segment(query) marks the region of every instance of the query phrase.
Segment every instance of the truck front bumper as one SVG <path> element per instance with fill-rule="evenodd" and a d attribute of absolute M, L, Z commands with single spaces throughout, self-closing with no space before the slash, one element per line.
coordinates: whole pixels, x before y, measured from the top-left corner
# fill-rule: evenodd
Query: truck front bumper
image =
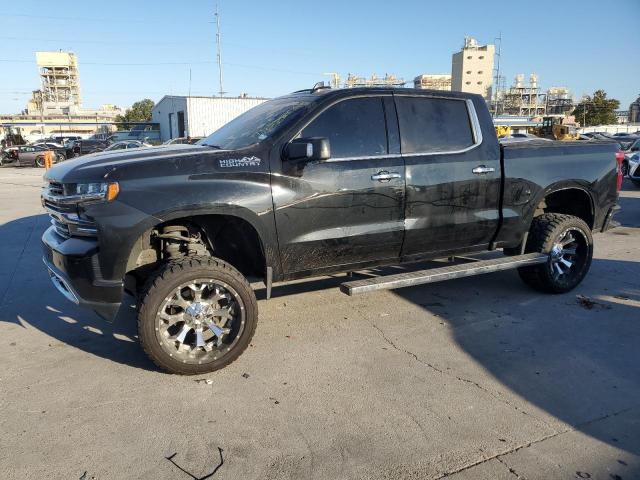
<path fill-rule="evenodd" d="M 56 232 L 54 227 L 49 227 L 42 236 L 43 260 L 51 278 L 53 284 L 60 293 L 72 302 L 95 311 L 99 315 L 109 321 L 114 319 L 122 303 L 123 291 L 123 285 L 121 281 L 106 280 L 102 277 L 97 256 L 98 248 L 97 240 L 90 238 L 62 237 Z"/>

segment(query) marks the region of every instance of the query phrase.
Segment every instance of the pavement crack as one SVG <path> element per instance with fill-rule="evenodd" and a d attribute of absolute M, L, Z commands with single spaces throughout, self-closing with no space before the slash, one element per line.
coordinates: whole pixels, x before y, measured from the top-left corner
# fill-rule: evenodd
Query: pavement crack
<path fill-rule="evenodd" d="M 510 449 L 482 459 L 449 472 L 444 473 L 433 480 L 438 480 L 465 471 L 495 459 L 504 465 L 508 466 L 500 457 L 506 456 L 550 439 L 572 432 L 577 431 L 582 428 L 606 419 L 617 416 L 640 407 L 640 405 L 635 405 L 630 407 L 579 423 L 572 427 L 567 428 L 517 446 Z M 510 472 L 517 476 L 517 478 L 523 479 L 526 477 L 520 476 L 509 467 Z"/>
<path fill-rule="evenodd" d="M 439 368 L 421 359 L 414 353 L 408 350 L 402 348 L 396 345 L 392 340 L 388 338 L 380 328 L 376 325 L 372 324 L 373 328 L 377 330 L 386 343 L 390 345 L 396 350 L 400 352 L 404 353 L 414 358 L 418 362 L 428 367 L 441 374 L 451 375 Z"/>
<path fill-rule="evenodd" d="M 526 477 L 520 475 L 511 467 L 499 456 L 495 458 L 497 459 L 496 460 L 505 466 L 509 471 L 509 472 L 517 478 L 522 480 L 526 480 Z"/>
<path fill-rule="evenodd" d="M 552 427 L 549 423 L 542 419 L 523 410 L 511 402 L 500 395 L 485 387 L 478 382 L 455 374 L 442 369 L 420 358 L 416 354 L 397 345 L 389 338 L 385 334 L 375 323 L 372 323 L 373 328 L 377 330 L 382 338 L 395 349 L 410 356 L 420 363 L 439 373 L 450 377 L 479 389 L 488 394 L 497 400 L 514 409 L 518 412 L 524 415 L 527 415 L 543 423 L 549 427 Z"/>

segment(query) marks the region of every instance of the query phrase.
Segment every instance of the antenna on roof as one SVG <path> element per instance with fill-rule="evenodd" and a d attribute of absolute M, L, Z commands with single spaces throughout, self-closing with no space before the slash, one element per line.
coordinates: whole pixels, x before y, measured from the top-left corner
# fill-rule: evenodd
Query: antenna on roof
<path fill-rule="evenodd" d="M 223 89 L 223 74 L 221 56 L 221 45 L 220 22 L 220 16 L 218 10 L 218 2 L 216 2 L 216 9 L 214 14 L 216 21 L 216 41 L 217 57 L 217 61 L 219 73 L 219 96 L 222 97 L 226 93 Z"/>

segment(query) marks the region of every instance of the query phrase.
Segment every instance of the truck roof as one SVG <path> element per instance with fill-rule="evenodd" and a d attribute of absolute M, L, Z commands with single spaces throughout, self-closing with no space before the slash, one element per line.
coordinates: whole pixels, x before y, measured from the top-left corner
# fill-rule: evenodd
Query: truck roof
<path fill-rule="evenodd" d="M 325 87 L 324 88 L 306 89 L 293 92 L 286 97 L 295 96 L 313 98 L 342 97 L 357 96 L 365 94 L 386 93 L 408 94 L 422 96 L 433 96 L 470 99 L 478 98 L 482 98 L 480 95 L 471 93 L 463 92 L 423 89 L 388 87 L 366 87 L 340 88 L 336 89 Z"/>

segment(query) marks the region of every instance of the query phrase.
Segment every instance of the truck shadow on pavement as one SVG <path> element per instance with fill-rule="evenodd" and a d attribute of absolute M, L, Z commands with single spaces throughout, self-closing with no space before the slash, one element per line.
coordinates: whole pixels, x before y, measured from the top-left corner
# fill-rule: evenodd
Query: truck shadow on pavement
<path fill-rule="evenodd" d="M 52 285 L 42 261 L 40 237 L 49 224 L 48 215 L 36 215 L 18 219 L 0 226 L 0 240 L 3 246 L 0 255 L 0 322 L 14 323 L 25 328 L 34 328 L 47 335 L 56 341 L 112 361 L 143 369 L 155 370 L 155 366 L 144 354 L 138 344 L 134 309 L 123 307 L 114 323 L 107 322 L 92 312 L 81 308 L 64 299 Z"/>
<path fill-rule="evenodd" d="M 435 322 L 448 329 L 457 346 L 473 360 L 454 373 L 430 357 L 432 339 L 407 333 L 402 324 L 385 324 L 394 343 L 413 355 L 428 368 L 434 367 L 460 380 L 477 378 L 478 367 L 492 376 L 481 388 L 492 393 L 497 399 L 520 397 L 519 404 L 533 416 L 542 415 L 541 410 L 569 425 L 571 430 L 578 430 L 616 448 L 640 456 L 640 427 L 637 416 L 626 418 L 626 413 L 640 405 L 640 319 L 640 262 L 594 259 L 590 275 L 575 291 L 562 295 L 537 294 L 519 282 L 515 272 L 502 272 L 486 276 L 482 282 L 470 278 L 394 291 L 399 298 L 418 306 L 432 315 L 420 316 L 420 322 Z M 134 308 L 122 308 L 113 325 L 66 301 L 52 286 L 41 260 L 40 236 L 49 223 L 45 214 L 17 219 L 0 227 L 0 238 L 4 243 L 0 273 L 0 321 L 36 329 L 57 341 L 111 361 L 146 370 L 157 370 L 138 346 Z M 344 274 L 320 279 L 274 286 L 274 297 L 335 288 L 345 281 Z M 386 272 L 406 269 L 400 266 L 381 269 Z M 259 298 L 265 293 L 261 288 L 257 293 Z M 406 268 L 425 268 L 423 264 Z"/>

